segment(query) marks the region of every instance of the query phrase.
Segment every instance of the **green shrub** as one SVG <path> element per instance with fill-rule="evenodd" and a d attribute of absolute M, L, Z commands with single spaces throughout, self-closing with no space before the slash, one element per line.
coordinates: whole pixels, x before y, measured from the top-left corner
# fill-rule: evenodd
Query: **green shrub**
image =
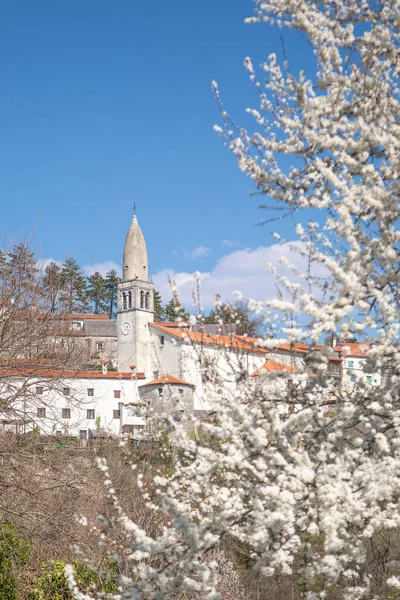
<path fill-rule="evenodd" d="M 0 600 L 17 600 L 18 582 L 21 569 L 28 561 L 30 554 L 30 547 L 29 543 L 25 541 L 16 525 L 8 520 L 2 520 L 0 523 Z"/>
<path fill-rule="evenodd" d="M 62 561 L 55 561 L 42 564 L 42 574 L 29 582 L 26 596 L 28 600 L 73 600 L 73 595 L 69 589 L 65 575 L 65 563 Z M 99 575 L 84 562 L 80 561 L 74 561 L 73 566 L 75 579 L 79 588 L 83 591 L 89 591 L 89 589 L 95 589 L 101 582 L 101 588 L 107 593 L 116 593 L 116 584 L 115 580 L 109 577 L 106 581 L 100 581 Z"/>

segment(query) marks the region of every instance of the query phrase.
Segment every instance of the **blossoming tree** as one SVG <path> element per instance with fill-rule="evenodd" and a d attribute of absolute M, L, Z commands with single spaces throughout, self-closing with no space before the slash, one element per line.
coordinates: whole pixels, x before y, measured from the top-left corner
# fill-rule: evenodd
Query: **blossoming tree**
<path fill-rule="evenodd" d="M 115 503 L 118 524 L 125 532 L 129 555 L 119 581 L 124 598 L 219 598 L 215 551 L 233 543 L 245 549 L 251 568 L 266 578 L 298 572 L 295 595 L 309 598 L 338 597 L 352 598 L 400 595 L 400 568 L 388 563 L 378 584 L 367 562 L 375 535 L 389 536 L 400 527 L 400 422 L 399 279 L 400 105 L 399 101 L 400 43 L 400 0 L 341 0 L 321 2 L 314 0 L 256 0 L 256 16 L 247 20 L 299 30 L 313 46 L 317 67 L 316 73 L 295 75 L 272 54 L 261 68 L 261 81 L 249 57 L 244 62 L 259 99 L 257 108 L 247 109 L 255 121 L 253 133 L 236 126 L 222 105 L 217 83 L 212 85 L 221 108 L 222 124 L 215 127 L 237 158 L 240 169 L 249 176 L 269 207 L 275 205 L 291 214 L 318 208 L 321 218 L 305 227 L 298 226 L 299 250 L 308 256 L 309 269 L 304 274 L 304 286 L 281 280 L 291 294 L 268 301 L 270 309 L 291 313 L 290 322 L 281 327 L 282 340 L 310 342 L 311 349 L 327 335 L 354 333 L 372 343 L 368 356 L 368 369 L 381 373 L 381 384 L 335 387 L 327 367 L 330 348 L 320 351 L 321 360 L 286 376 L 291 379 L 272 395 L 249 381 L 240 383 L 235 394 L 220 393 L 219 422 L 202 424 L 202 435 L 187 436 L 177 422 L 175 469 L 173 475 L 156 477 L 149 504 L 165 514 L 165 524 L 157 536 L 150 536 L 125 514 L 114 493 L 106 464 L 101 462 L 110 496 Z M 313 275 L 313 264 L 323 265 L 328 275 L 321 289 Z M 75 588 L 76 597 L 85 597 Z M 289 156 L 292 166 L 285 168 Z"/>

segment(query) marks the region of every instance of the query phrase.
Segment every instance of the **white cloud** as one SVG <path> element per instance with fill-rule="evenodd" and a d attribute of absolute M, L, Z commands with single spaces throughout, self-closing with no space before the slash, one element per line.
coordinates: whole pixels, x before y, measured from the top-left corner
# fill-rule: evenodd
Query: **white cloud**
<path fill-rule="evenodd" d="M 205 257 L 209 255 L 210 255 L 211 251 L 210 248 L 201 245 L 191 251 L 190 256 L 192 259 Z"/>
<path fill-rule="evenodd" d="M 205 310 L 213 306 L 216 294 L 220 294 L 223 300 L 235 298 L 234 291 L 239 291 L 246 297 L 262 301 L 275 297 L 277 293 L 274 276 L 267 266 L 269 262 L 282 274 L 286 274 L 291 281 L 298 279 L 289 269 L 280 263 L 280 256 L 285 257 L 300 270 L 305 271 L 307 267 L 306 259 L 292 250 L 289 243 L 276 244 L 266 247 L 261 247 L 254 250 L 246 249 L 234 251 L 218 260 L 211 272 L 200 272 L 201 288 L 201 303 Z M 153 276 L 155 287 L 161 294 L 164 302 L 168 301 L 172 295 L 168 280 L 168 275 L 174 280 L 177 286 L 182 303 L 189 308 L 193 306 L 192 293 L 195 287 L 194 274 L 189 272 L 176 272 L 172 270 L 164 269 Z M 319 275 L 323 275 L 322 267 L 318 267 Z M 296 246 L 301 247 L 301 243 L 297 242 Z"/>
<path fill-rule="evenodd" d="M 104 276 L 111 270 L 115 269 L 121 278 L 122 273 L 121 266 L 113 261 L 105 261 L 102 263 L 92 264 L 88 264 L 83 267 L 83 270 L 86 276 L 90 276 L 96 272 L 98 272 Z"/>
<path fill-rule="evenodd" d="M 227 239 L 223 239 L 221 243 L 221 246 L 226 247 L 231 247 L 229 248 L 235 247 L 241 245 L 241 243 L 240 242 Z"/>
<path fill-rule="evenodd" d="M 201 245 L 190 251 L 186 249 L 186 248 L 182 246 L 178 249 L 173 250 L 172 254 L 176 258 L 182 257 L 188 259 L 193 259 L 202 258 L 208 256 L 212 253 L 210 248 L 202 245 Z"/>

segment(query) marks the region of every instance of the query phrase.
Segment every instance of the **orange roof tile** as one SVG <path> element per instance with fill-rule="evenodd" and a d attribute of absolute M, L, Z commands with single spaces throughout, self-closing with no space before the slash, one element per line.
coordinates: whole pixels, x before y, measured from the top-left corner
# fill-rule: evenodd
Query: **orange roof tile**
<path fill-rule="evenodd" d="M 23 367 L 21 368 L 10 368 L 0 369 L 0 377 L 23 377 L 46 378 L 80 379 L 112 379 L 116 380 L 125 379 L 145 379 L 144 373 L 136 373 L 136 374 L 124 372 L 108 372 L 104 374 L 100 371 L 83 371 L 67 370 L 52 368 L 44 369 L 46 368 Z"/>
<path fill-rule="evenodd" d="M 196 386 L 193 384 L 177 378 L 172 375 L 168 374 L 166 374 L 148 383 L 146 383 L 138 387 L 143 387 L 157 385 L 171 384 L 172 385 L 183 385 L 190 386 L 194 388 Z"/>
<path fill-rule="evenodd" d="M 201 344 L 227 348 L 260 354 L 266 354 L 266 350 L 254 346 L 241 340 L 234 336 L 210 334 L 185 330 L 184 328 L 177 328 L 166 326 L 160 323 L 152 323 L 153 326 L 162 331 L 182 340 L 187 340 Z"/>
<path fill-rule="evenodd" d="M 41 312 L 33 309 L 31 310 L 15 310 L 10 311 L 14 317 L 25 318 L 34 318 L 32 317 L 54 320 L 68 319 L 69 320 L 110 320 L 108 315 L 102 314 L 66 313 Z"/>
<path fill-rule="evenodd" d="M 290 366 L 276 361 L 272 359 L 268 359 L 265 364 L 261 366 L 261 367 L 251 374 L 252 377 L 258 376 L 263 374 L 263 372 L 286 372 L 295 373 L 296 369 Z"/>
<path fill-rule="evenodd" d="M 190 323 L 188 322 L 155 322 L 154 324 L 169 328 L 176 328 L 180 329 L 190 327 Z"/>
<path fill-rule="evenodd" d="M 372 346 L 363 342 L 349 343 L 339 343 L 336 347 L 336 349 L 346 356 L 361 357 L 367 357 L 368 353 Z"/>

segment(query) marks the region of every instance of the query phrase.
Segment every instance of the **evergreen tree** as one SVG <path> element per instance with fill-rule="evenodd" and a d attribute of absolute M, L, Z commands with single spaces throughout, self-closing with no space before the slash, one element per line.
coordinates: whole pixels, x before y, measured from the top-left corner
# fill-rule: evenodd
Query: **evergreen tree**
<path fill-rule="evenodd" d="M 50 312 L 55 312 L 58 307 L 59 296 L 61 287 L 61 267 L 56 263 L 52 261 L 46 267 L 42 279 L 42 287 L 48 297 L 50 309 Z"/>
<path fill-rule="evenodd" d="M 162 300 L 161 295 L 158 291 L 154 290 L 154 319 L 156 322 L 165 320 L 165 310 L 163 306 L 162 305 Z"/>
<path fill-rule="evenodd" d="M 174 295 L 172 299 L 167 304 L 164 308 L 164 321 L 175 322 L 179 319 L 186 321 L 189 319 L 189 314 L 184 308 L 180 302 L 178 297 Z"/>
<path fill-rule="evenodd" d="M 107 273 L 105 278 L 106 294 L 106 298 L 107 312 L 110 319 L 116 318 L 116 313 L 118 304 L 117 287 L 118 284 L 121 280 L 116 270 L 113 269 Z"/>
<path fill-rule="evenodd" d="M 94 314 L 98 314 L 107 312 L 107 307 L 108 301 L 107 292 L 106 281 L 103 277 L 99 272 L 94 272 L 91 276 L 87 278 L 88 283 L 87 296 L 89 301 L 92 305 L 92 310 Z"/>
<path fill-rule="evenodd" d="M 6 274 L 9 292 L 13 295 L 15 306 L 22 308 L 27 305 L 31 305 L 31 300 L 38 290 L 38 281 L 37 277 L 38 271 L 36 260 L 27 243 L 23 242 L 14 245 L 7 255 L 2 257 L 3 264 Z"/>
<path fill-rule="evenodd" d="M 67 257 L 63 265 L 61 272 L 61 285 L 60 300 L 63 310 L 69 313 L 85 313 L 88 309 L 87 288 L 86 279 L 82 273 L 79 265 L 73 257 Z"/>

